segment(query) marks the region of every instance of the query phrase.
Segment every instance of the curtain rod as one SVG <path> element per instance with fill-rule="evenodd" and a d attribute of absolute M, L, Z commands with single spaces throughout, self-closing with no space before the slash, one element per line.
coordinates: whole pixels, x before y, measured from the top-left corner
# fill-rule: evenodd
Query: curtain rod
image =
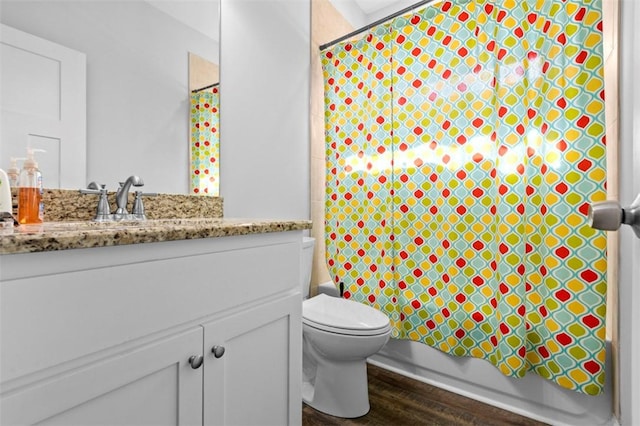
<path fill-rule="evenodd" d="M 403 9 L 388 16 L 378 20 L 370 24 L 332 41 L 326 44 L 320 45 L 319 50 L 322 51 L 342 41 L 346 40 L 370 29 L 392 19 L 407 13 L 417 8 L 432 3 L 436 3 L 442 0 L 423 0 L 414 4 Z"/>
<path fill-rule="evenodd" d="M 201 88 L 192 90 L 191 93 L 196 93 L 203 90 L 215 87 L 219 85 L 220 84 L 219 82 Z"/>

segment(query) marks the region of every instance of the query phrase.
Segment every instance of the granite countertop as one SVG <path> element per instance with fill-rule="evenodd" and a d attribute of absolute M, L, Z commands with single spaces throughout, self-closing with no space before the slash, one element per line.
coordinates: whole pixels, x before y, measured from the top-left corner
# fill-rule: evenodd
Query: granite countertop
<path fill-rule="evenodd" d="M 158 219 L 135 222 L 106 222 L 101 223 L 88 221 L 74 222 L 46 222 L 40 225 L 22 225 L 13 229 L 13 233 L 0 235 L 0 254 L 12 254 L 64 250 L 68 249 L 100 247 L 155 242 L 233 236 L 310 229 L 312 224 L 309 220 L 280 220 L 213 218 L 188 218 L 186 219 Z"/>

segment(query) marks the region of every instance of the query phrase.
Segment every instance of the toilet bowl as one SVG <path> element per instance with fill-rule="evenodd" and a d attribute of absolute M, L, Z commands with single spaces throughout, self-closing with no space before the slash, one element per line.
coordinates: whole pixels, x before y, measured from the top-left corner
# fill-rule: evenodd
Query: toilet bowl
<path fill-rule="evenodd" d="M 389 318 L 381 312 L 369 306 L 353 301 L 321 294 L 303 301 L 303 375 L 302 398 L 305 403 L 317 410 L 337 417 L 352 418 L 363 416 L 369 411 L 370 407 L 368 395 L 366 358 L 378 352 L 388 341 L 391 331 Z M 306 237 L 303 246 L 303 295 L 308 296 L 308 285 L 306 267 L 310 270 L 314 240 Z"/>

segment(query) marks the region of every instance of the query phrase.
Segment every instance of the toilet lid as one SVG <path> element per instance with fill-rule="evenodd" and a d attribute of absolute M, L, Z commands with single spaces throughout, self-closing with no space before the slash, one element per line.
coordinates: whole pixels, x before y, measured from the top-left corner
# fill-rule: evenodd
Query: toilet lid
<path fill-rule="evenodd" d="M 380 334 L 386 331 L 390 326 L 390 322 L 387 316 L 381 312 L 369 306 L 353 301 L 335 297 L 331 297 L 324 294 L 320 294 L 303 302 L 303 322 L 311 326 L 327 331 L 332 331 L 338 333 L 354 335 L 365 335 Z"/>

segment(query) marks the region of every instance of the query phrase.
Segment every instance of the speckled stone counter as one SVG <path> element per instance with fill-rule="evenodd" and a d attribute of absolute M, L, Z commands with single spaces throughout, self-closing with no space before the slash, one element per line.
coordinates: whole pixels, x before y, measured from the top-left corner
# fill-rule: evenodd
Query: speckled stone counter
<path fill-rule="evenodd" d="M 311 229 L 311 221 L 246 219 L 199 218 L 197 219 L 163 219 L 134 222 L 118 222 L 100 223 L 88 221 L 78 222 L 46 222 L 41 225 L 23 225 L 14 229 L 12 233 L 0 235 L 0 255 L 39 252 L 145 243 L 245 235 Z"/>

